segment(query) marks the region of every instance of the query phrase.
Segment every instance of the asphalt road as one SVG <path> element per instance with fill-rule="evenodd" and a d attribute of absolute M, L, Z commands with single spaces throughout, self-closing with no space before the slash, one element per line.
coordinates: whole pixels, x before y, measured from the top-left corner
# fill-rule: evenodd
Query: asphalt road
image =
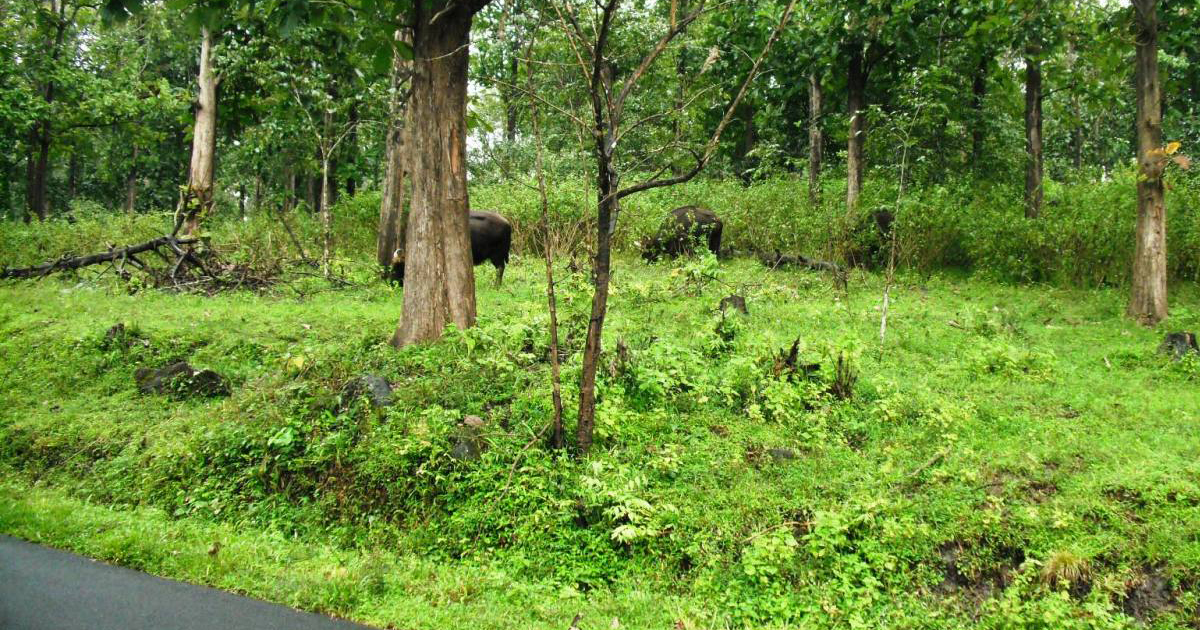
<path fill-rule="evenodd" d="M 368 627 L 260 601 L 219 590 L 165 579 L 129 569 L 105 564 L 80 556 L 0 535 L 0 630 L 364 630 Z"/>

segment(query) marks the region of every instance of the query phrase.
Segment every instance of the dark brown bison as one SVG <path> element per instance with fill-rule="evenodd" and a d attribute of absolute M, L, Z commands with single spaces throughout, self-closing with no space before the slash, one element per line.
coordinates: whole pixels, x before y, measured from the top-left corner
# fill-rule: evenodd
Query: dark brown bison
<path fill-rule="evenodd" d="M 674 257 L 685 254 L 689 255 L 694 254 L 694 249 L 697 242 L 706 243 L 709 250 L 715 255 L 719 255 L 723 224 L 716 214 L 710 210 L 695 206 L 684 206 L 671 211 L 670 216 L 655 236 L 645 243 L 643 250 L 643 258 L 649 261 L 653 261 L 664 255 Z"/>
<path fill-rule="evenodd" d="M 469 214 L 469 229 L 473 264 L 478 265 L 488 260 L 498 269 L 495 283 L 497 287 L 501 285 L 504 271 L 508 261 L 511 246 L 512 228 L 507 219 L 495 212 L 471 210 Z M 404 280 L 404 258 L 401 250 L 396 250 L 393 257 L 389 280 L 402 287 Z"/>

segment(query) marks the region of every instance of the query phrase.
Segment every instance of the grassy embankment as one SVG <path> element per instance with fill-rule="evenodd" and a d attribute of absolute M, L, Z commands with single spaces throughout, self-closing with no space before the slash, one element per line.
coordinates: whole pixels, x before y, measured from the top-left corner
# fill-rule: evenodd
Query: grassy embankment
<path fill-rule="evenodd" d="M 835 294 L 826 277 L 802 271 L 768 272 L 750 260 L 649 265 L 623 258 L 618 263 L 603 367 L 598 450 L 586 461 L 556 457 L 532 440 L 550 416 L 543 272 L 536 259 L 518 260 L 499 291 L 490 287 L 491 268 L 479 268 L 480 327 L 433 345 L 397 353 L 383 344 L 399 315 L 399 296 L 378 285 L 339 291 L 205 297 L 145 291 L 132 296 L 109 285 L 55 280 L 0 286 L 0 531 L 151 571 L 381 625 L 409 628 L 565 628 L 578 611 L 584 628 L 632 627 L 1124 627 L 1139 616 L 1162 628 L 1197 627 L 1200 617 L 1200 360 L 1171 363 L 1154 353 L 1165 329 L 1200 329 L 1196 285 L 1177 286 L 1169 327 L 1145 331 L 1122 317 L 1125 291 L 1021 287 L 939 276 L 901 276 L 884 345 L 878 340 L 880 278 L 855 275 L 846 296 Z M 180 400 L 136 393 L 132 372 L 182 358 L 228 375 L 234 390 L 229 398 Z M 566 402 L 573 407 L 588 297 L 585 278 L 562 270 Z M 381 374 L 395 385 L 395 404 L 383 411 L 338 396 L 344 382 L 363 373 Z M 478 462 L 449 458 L 458 421 L 467 413 L 484 417 L 489 448 Z M 775 374 L 773 357 L 798 337 L 802 362 L 822 365 L 813 379 Z M 846 357 L 858 377 L 848 401 L 828 393 L 838 355 Z M 750 316 L 714 314 L 717 300 L 735 290 L 747 296 Z M 127 336 L 106 342 L 105 331 L 122 321 Z"/>

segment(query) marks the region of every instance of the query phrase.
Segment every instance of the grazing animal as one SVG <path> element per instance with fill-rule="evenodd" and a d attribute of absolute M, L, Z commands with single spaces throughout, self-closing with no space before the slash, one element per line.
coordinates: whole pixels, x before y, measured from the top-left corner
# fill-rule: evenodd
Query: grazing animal
<path fill-rule="evenodd" d="M 709 250 L 715 255 L 719 255 L 723 224 L 716 214 L 710 210 L 695 206 L 684 206 L 671 211 L 670 216 L 655 236 L 646 243 L 643 249 L 643 258 L 649 261 L 653 261 L 664 255 L 671 257 L 694 254 L 694 246 L 697 241 L 706 243 Z"/>
<path fill-rule="evenodd" d="M 498 213 L 487 211 L 478 211 L 472 210 L 469 214 L 469 230 L 473 264 L 478 265 L 489 260 L 497 269 L 495 285 L 501 287 L 504 270 L 508 262 L 511 244 L 512 228 L 508 220 Z M 389 280 L 403 287 L 404 277 L 404 253 L 398 248 L 393 255 Z"/>

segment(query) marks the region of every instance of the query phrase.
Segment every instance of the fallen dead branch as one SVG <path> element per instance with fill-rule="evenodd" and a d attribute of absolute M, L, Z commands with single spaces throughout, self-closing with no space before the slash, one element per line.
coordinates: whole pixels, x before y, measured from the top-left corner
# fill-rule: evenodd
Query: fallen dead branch
<path fill-rule="evenodd" d="M 135 256 L 152 251 L 164 257 L 159 248 L 167 248 L 178 256 L 172 269 L 172 275 L 177 273 L 184 262 L 189 261 L 203 268 L 194 253 L 179 246 L 197 242 L 196 238 L 178 238 L 171 236 L 162 236 L 139 244 L 122 248 L 113 248 L 108 251 L 84 256 L 66 257 L 37 266 L 22 268 L 0 270 L 0 278 L 9 279 L 36 278 L 45 276 L 55 272 L 76 269 L 106 262 L 121 262 L 119 270 L 123 271 L 124 264 L 128 262 L 141 270 L 147 266 Z"/>

